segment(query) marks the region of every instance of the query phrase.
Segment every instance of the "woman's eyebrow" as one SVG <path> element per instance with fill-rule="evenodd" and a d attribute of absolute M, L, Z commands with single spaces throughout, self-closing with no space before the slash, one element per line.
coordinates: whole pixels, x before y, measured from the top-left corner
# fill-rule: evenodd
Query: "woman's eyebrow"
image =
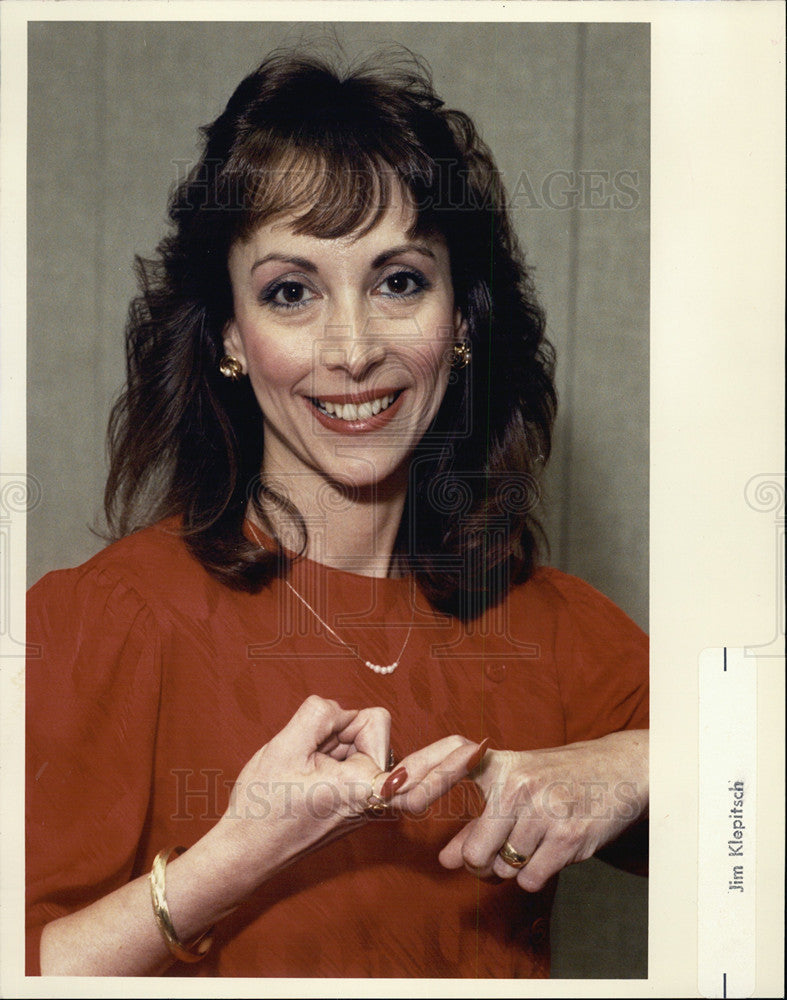
<path fill-rule="evenodd" d="M 301 257 L 272 253 L 255 261 L 250 268 L 250 273 L 254 272 L 256 268 L 271 261 L 276 261 L 293 265 L 304 271 L 315 274 L 318 270 L 317 266 L 309 260 Z"/>
<path fill-rule="evenodd" d="M 427 244 L 417 243 L 409 243 L 396 246 L 380 253 L 372 260 L 372 269 L 378 269 L 385 265 L 390 259 L 400 254 L 408 252 L 415 252 L 432 259 L 436 259 L 435 253 Z M 290 264 L 309 273 L 318 273 L 318 267 L 309 259 L 293 255 L 272 253 L 254 261 L 250 269 L 251 274 L 259 267 L 272 261 Z"/>
<path fill-rule="evenodd" d="M 385 251 L 378 255 L 372 262 L 372 268 L 377 269 L 385 265 L 389 259 L 400 254 L 408 252 L 416 252 L 432 259 L 436 259 L 436 255 L 428 245 L 419 243 L 411 243 L 398 246 Z"/>

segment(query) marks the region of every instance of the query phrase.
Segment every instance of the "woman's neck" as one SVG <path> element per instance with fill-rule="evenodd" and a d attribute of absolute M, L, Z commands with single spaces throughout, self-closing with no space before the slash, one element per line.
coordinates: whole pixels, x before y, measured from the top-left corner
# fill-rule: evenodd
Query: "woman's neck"
<path fill-rule="evenodd" d="M 268 479 L 284 490 L 303 518 L 308 537 L 304 556 L 318 563 L 362 575 L 380 577 L 399 575 L 394 551 L 406 497 L 406 483 L 388 481 L 355 490 L 322 478 L 307 475 L 287 476 L 275 471 Z M 298 524 L 277 506 L 267 504 L 265 511 L 278 541 L 287 549 L 300 552 L 302 537 Z"/>

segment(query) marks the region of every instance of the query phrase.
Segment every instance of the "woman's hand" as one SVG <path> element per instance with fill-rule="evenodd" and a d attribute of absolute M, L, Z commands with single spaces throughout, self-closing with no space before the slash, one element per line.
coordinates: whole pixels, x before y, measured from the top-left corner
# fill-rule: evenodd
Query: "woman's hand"
<path fill-rule="evenodd" d="M 528 752 L 488 751 L 473 776 L 487 803 L 481 816 L 467 824 L 443 849 L 438 857 L 443 866 L 452 870 L 464 866 L 479 878 L 515 878 L 523 890 L 536 891 L 565 866 L 587 859 L 646 815 L 648 798 L 648 734 L 645 729 L 611 734 L 600 739 L 554 748 Z M 506 842 L 518 854 L 528 859 L 524 865 L 515 868 L 498 854 Z"/>
<path fill-rule="evenodd" d="M 384 801 L 400 812 L 420 812 L 466 776 L 478 745 L 459 736 L 447 737 L 406 757 L 390 774 L 385 771 L 390 735 L 390 714 L 382 708 L 346 710 L 334 702 L 313 695 L 303 703 L 287 725 L 252 757 L 236 780 L 229 807 L 213 832 L 223 843 L 237 882 L 234 893 L 239 901 L 268 878 L 303 855 L 326 844 L 373 816 L 370 805 L 381 809 Z"/>

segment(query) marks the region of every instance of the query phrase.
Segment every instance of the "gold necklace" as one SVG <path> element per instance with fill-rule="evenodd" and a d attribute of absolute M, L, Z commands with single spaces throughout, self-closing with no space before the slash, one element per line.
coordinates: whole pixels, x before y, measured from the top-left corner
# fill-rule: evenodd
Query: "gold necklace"
<path fill-rule="evenodd" d="M 409 627 L 406 636 L 396 660 L 387 665 L 377 664 L 360 656 L 356 649 L 342 639 L 290 582 L 285 577 L 282 581 L 294 595 L 312 614 L 319 623 L 344 647 L 371 670 L 380 675 L 388 675 L 393 673 L 398 666 L 406 648 L 414 625 L 415 611 L 414 607 Z M 256 526 L 249 520 L 249 525 L 255 540 L 261 549 L 267 549 L 256 531 Z"/>

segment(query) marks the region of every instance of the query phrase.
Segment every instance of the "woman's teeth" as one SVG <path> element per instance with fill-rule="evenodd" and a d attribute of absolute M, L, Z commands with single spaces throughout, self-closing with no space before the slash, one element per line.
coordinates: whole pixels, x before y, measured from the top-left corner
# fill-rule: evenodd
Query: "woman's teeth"
<path fill-rule="evenodd" d="M 317 407 L 334 418 L 349 421 L 354 421 L 367 419 L 387 409 L 395 399 L 397 394 L 393 393 L 361 404 L 347 403 L 341 404 L 315 399 L 311 400 Z"/>

